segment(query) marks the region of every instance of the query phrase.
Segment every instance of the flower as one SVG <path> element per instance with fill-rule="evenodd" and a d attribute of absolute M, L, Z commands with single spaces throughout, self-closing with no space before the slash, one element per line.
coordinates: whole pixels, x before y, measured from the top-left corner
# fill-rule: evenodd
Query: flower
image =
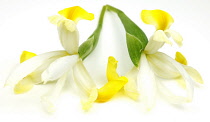
<path fill-rule="evenodd" d="M 137 96 L 137 87 L 136 85 L 137 83 L 140 95 L 140 99 L 145 105 L 147 110 L 151 110 L 155 104 L 157 92 L 158 91 L 170 102 L 174 104 L 180 104 L 192 101 L 193 95 L 193 88 L 194 90 L 193 82 L 203 83 L 201 76 L 198 71 L 191 67 L 187 65 L 187 61 L 185 57 L 179 52 L 177 52 L 175 60 L 167 55 L 157 50 L 162 47 L 165 42 L 171 44 L 167 36 L 171 36 L 180 47 L 181 45 L 182 39 L 180 35 L 176 32 L 169 29 L 174 20 L 167 12 L 160 10 L 142 10 L 141 17 L 144 23 L 153 25 L 156 27 L 156 31 L 150 39 L 150 40 L 141 56 L 139 68 L 138 66 L 137 69 L 133 68 L 127 75 L 129 82 L 125 86 L 125 91 L 130 97 L 135 99 Z M 174 81 L 181 85 L 185 92 L 180 95 L 172 91 L 169 86 L 165 85 L 166 81 L 170 81 Z"/>
<path fill-rule="evenodd" d="M 169 37 L 173 37 L 172 38 L 176 43 L 178 46 L 182 46 L 182 43 L 183 39 L 181 35 L 177 32 L 173 30 L 169 29 L 172 24 L 174 21 L 174 20 L 170 14 L 164 11 L 160 10 L 142 10 L 141 14 L 141 18 L 144 23 L 147 24 L 153 25 L 156 27 L 156 31 L 154 33 L 151 37 L 147 47 L 146 46 L 145 52 L 149 54 L 155 53 L 156 51 L 164 45 L 164 43 L 172 44 L 172 43 L 169 39 Z"/>
<path fill-rule="evenodd" d="M 20 58 L 20 64 L 9 76 L 5 85 L 9 85 L 14 86 L 14 92 L 18 94 L 24 93 L 30 90 L 36 84 L 45 84 L 49 82 L 56 82 L 55 88 L 51 91 L 42 97 L 42 102 L 44 106 L 48 112 L 54 112 L 55 110 L 56 101 L 60 94 L 64 86 L 66 81 L 72 81 L 76 83 L 83 90 L 91 89 L 91 92 L 87 92 L 86 95 L 92 99 L 94 102 L 96 98 L 91 97 L 93 96 L 97 96 L 97 92 L 96 87 L 94 81 L 90 77 L 83 64 L 80 58 L 78 53 L 79 41 L 78 35 L 79 35 L 78 31 L 76 27 L 77 22 L 82 19 L 91 20 L 94 18 L 93 14 L 89 13 L 79 6 L 74 7 L 67 8 L 58 12 L 60 15 L 53 16 L 49 17 L 50 22 L 57 25 L 60 39 L 62 45 L 65 50 L 58 51 L 54 51 L 38 55 L 30 52 L 24 51 Z M 78 78 L 80 79 L 75 79 Z"/>

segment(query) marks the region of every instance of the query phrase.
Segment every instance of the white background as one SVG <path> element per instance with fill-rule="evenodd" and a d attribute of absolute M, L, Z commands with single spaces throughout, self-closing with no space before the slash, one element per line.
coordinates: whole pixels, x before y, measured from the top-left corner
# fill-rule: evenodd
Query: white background
<path fill-rule="evenodd" d="M 209 37 L 210 29 L 210 0 L 204 0 L 135 0 L 62 0 L 0 0 L 0 121 L 8 122 L 12 121 L 23 122 L 33 121 L 46 122 L 50 121 L 54 122 L 73 121 L 131 121 L 152 122 L 156 121 L 167 122 L 184 122 L 188 121 L 193 122 L 210 122 L 210 98 L 209 77 L 210 69 L 209 62 L 210 42 Z M 66 87 L 58 102 L 58 108 L 57 112 L 51 115 L 46 113 L 42 108 L 40 101 L 40 96 L 49 90 L 53 84 L 44 86 L 35 86 L 33 90 L 25 94 L 19 95 L 14 95 L 11 87 L 2 88 L 9 70 L 19 61 L 19 56 L 24 49 L 38 54 L 55 50 L 62 50 L 58 37 L 56 27 L 48 22 L 47 17 L 56 14 L 60 10 L 67 7 L 78 5 L 90 12 L 95 14 L 95 18 L 92 22 L 83 20 L 78 23 L 78 28 L 80 32 L 80 43 L 86 40 L 96 27 L 101 8 L 104 4 L 109 4 L 123 10 L 139 27 L 143 29 L 148 37 L 155 31 L 154 27 L 144 24 L 140 19 L 140 12 L 144 9 L 161 9 L 170 13 L 176 22 L 170 28 L 177 31 L 184 37 L 184 46 L 178 49 L 175 45 L 172 47 L 165 47 L 165 52 L 170 55 L 173 56 L 175 50 L 181 51 L 186 57 L 190 65 L 197 69 L 203 77 L 205 83 L 204 86 L 195 87 L 195 93 L 193 102 L 185 105 L 172 105 L 159 98 L 158 98 L 156 106 L 151 112 L 145 112 L 142 108 L 142 103 L 138 101 L 134 101 L 123 95 L 119 94 L 109 102 L 105 103 L 95 103 L 89 112 L 82 112 L 78 95 L 72 91 L 70 85 Z M 116 18 L 115 14 L 107 13 L 106 15 L 100 42 L 95 50 L 84 62 L 88 70 L 94 79 L 99 85 L 104 83 L 106 78 L 105 73 L 106 65 L 108 56 L 114 56 L 119 62 L 118 72 L 123 76 L 132 66 L 126 48 L 124 31 L 120 21 Z"/>

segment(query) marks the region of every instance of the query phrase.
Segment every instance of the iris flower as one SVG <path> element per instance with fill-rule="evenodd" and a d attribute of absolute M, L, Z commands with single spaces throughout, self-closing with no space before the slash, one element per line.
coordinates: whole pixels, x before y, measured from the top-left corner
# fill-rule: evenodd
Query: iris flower
<path fill-rule="evenodd" d="M 20 60 L 20 64 L 9 76 L 5 85 L 9 85 L 14 86 L 14 93 L 19 94 L 24 93 L 32 89 L 34 85 L 39 84 L 45 84 L 49 82 L 57 82 L 53 90 L 42 97 L 42 102 L 44 106 L 48 112 L 54 112 L 55 110 L 56 101 L 60 94 L 64 86 L 66 81 L 75 82 L 78 87 L 79 85 L 80 90 L 84 91 L 86 96 L 86 100 L 82 100 L 90 104 L 96 100 L 97 96 L 97 91 L 96 86 L 94 82 L 87 71 L 78 55 L 79 39 L 79 33 L 76 26 L 79 20 L 83 19 L 90 20 L 94 19 L 94 15 L 91 13 L 89 13 L 82 8 L 78 6 L 68 8 L 64 9 L 58 12 L 60 14 L 53 16 L 49 17 L 50 22 L 57 25 L 60 41 L 62 45 L 65 50 L 58 51 L 54 51 L 38 55 L 30 52 L 24 51 L 21 56 Z"/>
<path fill-rule="evenodd" d="M 175 60 L 164 53 L 157 51 L 166 43 L 172 44 L 169 39 L 170 35 L 174 41 L 180 46 L 182 45 L 182 39 L 181 35 L 176 32 L 169 29 L 169 28 L 174 21 L 170 14 L 164 11 L 160 10 L 142 10 L 141 17 L 144 23 L 156 26 L 156 31 L 150 39 L 144 51 L 141 56 L 140 62 L 138 68 L 134 68 L 129 72 L 127 76 L 129 81 L 125 86 L 125 91 L 132 97 L 137 98 L 137 88 L 136 84 L 138 84 L 138 88 L 140 95 L 140 99 L 145 105 L 147 110 L 151 110 L 154 107 L 156 99 L 157 91 L 159 91 L 167 100 L 173 104 L 182 104 L 187 102 L 191 102 L 193 97 L 194 82 L 201 83 L 202 85 L 203 81 L 198 71 L 191 67 L 187 65 L 187 61 L 185 57 L 179 52 L 177 52 Z M 184 88 L 185 93 L 181 95 L 178 94 L 173 91 L 165 84 L 169 79 L 176 82 L 181 85 L 179 88 Z"/>

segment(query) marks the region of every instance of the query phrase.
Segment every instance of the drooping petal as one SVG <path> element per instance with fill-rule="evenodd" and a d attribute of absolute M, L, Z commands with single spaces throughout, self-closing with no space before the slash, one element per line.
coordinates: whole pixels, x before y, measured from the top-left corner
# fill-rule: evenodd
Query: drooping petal
<path fill-rule="evenodd" d="M 64 87 L 66 79 L 67 73 L 66 73 L 62 75 L 59 79 L 55 85 L 55 87 L 50 92 L 43 96 L 41 98 L 42 101 L 41 101 L 45 110 L 50 113 L 51 113 L 55 112 L 56 108 L 56 104 L 58 97 L 59 97 L 63 87 Z"/>
<path fill-rule="evenodd" d="M 5 86 L 10 85 L 12 86 L 17 84 L 18 82 L 31 73 L 39 67 L 47 60 L 51 58 L 57 56 L 61 56 L 59 57 L 67 55 L 69 55 L 65 52 L 67 51 L 53 51 L 55 52 L 50 52 L 39 55 L 34 57 L 30 59 L 25 61 L 22 63 L 12 72 L 8 78 L 6 83 Z"/>
<path fill-rule="evenodd" d="M 167 61 L 171 62 L 172 65 L 177 69 L 184 80 L 186 84 L 186 93 L 187 91 L 186 100 L 187 102 L 191 102 L 193 98 L 193 94 L 194 88 L 192 82 L 193 84 L 193 81 L 186 71 L 185 70 L 182 65 L 170 57 L 163 53 L 158 52 L 158 53 L 155 54 L 163 58 L 164 59 L 169 60 Z"/>
<path fill-rule="evenodd" d="M 184 65 L 187 65 L 187 61 L 185 57 L 182 53 L 178 52 L 176 52 L 175 59 L 176 61 Z"/>
<path fill-rule="evenodd" d="M 165 42 L 154 41 L 153 38 L 155 36 L 152 36 L 149 41 L 146 47 L 145 48 L 144 52 L 146 53 L 144 54 L 153 54 L 157 52 L 164 44 Z"/>
<path fill-rule="evenodd" d="M 82 8 L 78 6 L 73 6 L 75 7 L 66 8 L 58 12 L 58 13 L 68 19 L 75 21 L 76 23 L 80 20 L 83 19 L 88 20 L 92 20 L 94 19 L 94 15 L 92 13 L 88 13 L 87 11 Z"/>
<path fill-rule="evenodd" d="M 158 81 L 160 82 L 157 82 L 158 89 L 160 92 L 164 97 L 165 98 L 171 103 L 174 104 L 181 104 L 186 103 L 186 97 L 181 96 L 174 93 L 161 82 L 163 81 Z"/>
<path fill-rule="evenodd" d="M 19 80 L 18 84 L 15 85 L 14 89 L 14 93 L 17 94 L 21 94 L 27 92 L 33 88 L 34 84 L 34 83 L 30 75 L 27 76 L 20 81 Z"/>
<path fill-rule="evenodd" d="M 161 55 L 157 55 L 160 53 L 154 53 L 156 54 L 151 54 L 147 56 L 147 58 L 149 61 L 150 65 L 151 65 L 153 70 L 156 75 L 162 78 L 170 79 L 179 77 L 180 75 L 180 74 L 174 65 L 163 56 Z"/>
<path fill-rule="evenodd" d="M 93 102 L 97 99 L 98 93 L 97 91 L 95 82 L 93 80 L 86 69 L 82 61 L 80 59 L 75 65 L 73 68 L 73 78 L 76 86 L 79 90 L 81 97 L 82 100 L 81 101 L 84 110 L 88 110 L 92 106 Z"/>
<path fill-rule="evenodd" d="M 138 70 L 136 67 L 134 67 L 124 76 L 127 77 L 128 81 L 125 85 L 124 87 L 124 91 L 126 95 L 135 100 L 137 100 L 139 96 L 139 94 L 137 88 L 137 81 L 136 83 L 137 79 L 137 75 L 139 71 Z"/>
<path fill-rule="evenodd" d="M 156 97 L 156 90 L 157 86 L 156 85 L 155 76 L 150 66 L 145 54 L 143 53 L 142 52 L 140 63 L 139 72 L 137 78 L 137 82 L 139 90 L 140 96 L 140 100 L 144 103 L 147 110 L 151 110 L 155 105 Z"/>
<path fill-rule="evenodd" d="M 42 74 L 42 76 L 41 76 L 44 83 L 47 83 L 49 81 L 53 81 L 58 79 L 59 78 L 65 73 L 73 67 L 78 60 L 79 56 L 78 58 L 78 55 L 70 55 L 72 56 L 67 56 L 59 58 L 52 63 L 50 65 Z"/>
<path fill-rule="evenodd" d="M 203 84 L 204 82 L 199 72 L 195 69 L 192 67 L 183 65 L 185 66 L 183 66 L 184 68 L 194 81 L 198 83 Z"/>
<path fill-rule="evenodd" d="M 76 54 L 78 53 L 79 41 L 79 34 L 75 24 L 70 21 L 72 20 L 65 20 L 60 22 L 59 23 L 58 28 L 58 32 L 60 40 L 61 43 L 63 47 L 69 54 L 74 55 L 72 54 Z"/>
<path fill-rule="evenodd" d="M 141 14 L 141 18 L 144 23 L 148 24 L 153 25 L 155 26 L 157 30 L 165 30 L 169 28 L 174 21 L 171 15 L 168 13 L 164 11 L 160 10 L 142 10 Z"/>
<path fill-rule="evenodd" d="M 20 63 L 21 63 L 35 56 L 36 56 L 36 54 L 31 52 L 25 51 L 23 51 L 20 57 Z"/>
<path fill-rule="evenodd" d="M 181 47 L 182 45 L 183 38 L 182 37 L 178 32 L 168 29 L 164 31 L 167 35 L 167 36 L 172 37 L 172 38 L 176 43 L 177 45 Z"/>
<path fill-rule="evenodd" d="M 117 72 L 116 73 L 117 65 L 118 61 L 113 57 L 111 55 L 108 59 L 107 69 L 106 73 L 108 81 L 114 80 L 118 78 L 119 76 Z"/>
<path fill-rule="evenodd" d="M 153 35 L 153 40 L 159 42 L 164 42 L 168 44 L 172 45 L 172 43 L 168 38 L 164 32 L 165 31 L 159 30 L 155 31 L 155 33 Z"/>
<path fill-rule="evenodd" d="M 107 82 L 103 87 L 98 90 L 98 96 L 96 101 L 99 102 L 105 102 L 111 99 L 115 94 L 119 92 L 120 88 L 121 90 L 122 88 L 128 81 L 128 79 L 127 78 L 122 76 L 123 77 L 120 77 L 111 81 Z"/>
<path fill-rule="evenodd" d="M 60 56 L 53 56 L 55 57 L 50 57 L 52 58 L 48 59 L 40 66 L 31 73 L 25 77 L 16 84 L 14 88 L 14 92 L 17 94 L 21 94 L 27 92 L 32 89 L 34 85 L 41 83 L 42 83 L 41 77 L 41 73 L 42 74 L 44 70 L 46 70 L 49 65 L 58 58 L 60 58 Z"/>

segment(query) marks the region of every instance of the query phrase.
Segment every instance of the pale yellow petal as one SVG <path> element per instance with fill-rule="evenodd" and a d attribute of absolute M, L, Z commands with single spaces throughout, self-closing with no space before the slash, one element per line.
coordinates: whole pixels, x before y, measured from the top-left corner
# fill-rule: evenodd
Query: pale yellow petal
<path fill-rule="evenodd" d="M 183 54 L 179 52 L 176 52 L 175 60 L 180 63 L 184 65 L 187 65 L 187 61 Z"/>
<path fill-rule="evenodd" d="M 31 75 L 28 76 L 24 78 L 20 81 L 18 82 L 19 83 L 15 85 L 14 89 L 14 93 L 17 94 L 21 94 L 27 92 L 33 88 L 34 84 L 32 78 L 29 76 Z"/>
<path fill-rule="evenodd" d="M 141 14 L 141 18 L 144 23 L 148 24 L 153 25 L 155 26 L 157 30 L 165 30 L 169 28 L 174 21 L 171 15 L 168 13 L 164 11 L 160 10 L 142 10 Z"/>
<path fill-rule="evenodd" d="M 125 84 L 124 89 L 124 93 L 128 96 L 134 100 L 137 100 L 139 97 L 139 95 L 137 87 L 137 75 L 139 71 L 135 66 L 125 75 L 128 79 L 128 83 Z"/>
<path fill-rule="evenodd" d="M 92 105 L 97 98 L 98 94 L 98 90 L 95 88 L 93 88 L 90 92 L 90 94 L 87 100 L 87 101 L 82 100 L 81 102 L 82 104 L 82 109 L 85 110 L 89 110 L 92 106 Z"/>
<path fill-rule="evenodd" d="M 58 13 L 68 19 L 75 21 L 76 23 L 80 20 L 83 19 L 88 20 L 92 20 L 94 19 L 94 15 L 92 13 L 88 13 L 87 11 L 82 8 L 78 6 L 73 6 L 75 7 L 66 8 L 58 12 Z"/>
<path fill-rule="evenodd" d="M 198 83 L 203 84 L 204 82 L 200 74 L 197 70 L 192 67 L 188 66 L 184 66 L 184 68 L 194 81 Z"/>
<path fill-rule="evenodd" d="M 168 35 L 166 36 L 172 37 L 172 38 L 180 48 L 182 45 L 183 39 L 181 35 L 177 32 L 173 30 L 169 29 L 165 30 L 167 31 L 163 31 Z"/>
<path fill-rule="evenodd" d="M 111 99 L 115 94 L 119 92 L 119 91 L 128 81 L 129 80 L 125 77 L 119 77 L 118 79 L 111 81 L 107 82 L 103 87 L 98 90 L 98 96 L 96 101 L 99 102 L 105 102 Z"/>
<path fill-rule="evenodd" d="M 20 63 L 21 63 L 35 56 L 36 56 L 36 54 L 31 52 L 25 51 L 23 51 L 20 57 Z"/>
<path fill-rule="evenodd" d="M 118 78 L 119 76 L 117 72 L 116 73 L 117 65 L 118 61 L 113 57 L 111 56 L 108 58 L 107 71 L 106 73 L 108 81 L 114 80 Z"/>

